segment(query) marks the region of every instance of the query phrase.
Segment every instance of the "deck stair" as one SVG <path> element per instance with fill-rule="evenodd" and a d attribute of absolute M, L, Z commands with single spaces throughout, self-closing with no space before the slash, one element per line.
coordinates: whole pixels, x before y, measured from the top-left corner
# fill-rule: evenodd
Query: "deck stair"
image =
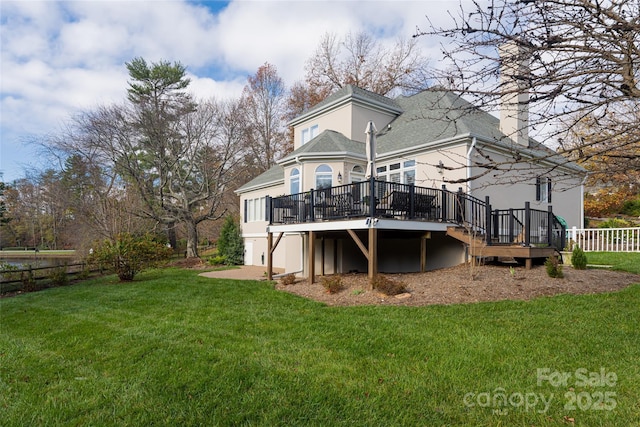
<path fill-rule="evenodd" d="M 520 243 L 494 243 L 488 245 L 483 235 L 479 234 L 471 235 L 468 230 L 463 227 L 447 227 L 447 235 L 460 241 L 466 245 L 470 256 L 480 258 L 512 258 L 518 260 L 524 260 L 527 270 L 532 267 L 534 259 L 545 259 L 556 254 L 556 249 L 552 247 L 546 247 L 524 246 Z"/>

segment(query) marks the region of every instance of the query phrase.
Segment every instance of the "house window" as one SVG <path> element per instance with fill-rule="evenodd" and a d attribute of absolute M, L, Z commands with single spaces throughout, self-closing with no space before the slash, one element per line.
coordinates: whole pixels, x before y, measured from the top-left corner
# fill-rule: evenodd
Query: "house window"
<path fill-rule="evenodd" d="M 259 197 L 261 198 L 245 199 L 245 222 L 266 221 L 266 197 Z"/>
<path fill-rule="evenodd" d="M 415 171 L 416 164 L 415 160 L 403 161 L 403 184 L 415 184 L 415 180 L 416 170 Z"/>
<path fill-rule="evenodd" d="M 551 179 L 547 177 L 537 177 L 536 180 L 536 201 L 551 203 L 551 199 L 552 189 Z"/>
<path fill-rule="evenodd" d="M 394 163 L 387 166 L 382 166 L 377 168 L 378 178 L 380 180 L 396 183 L 409 184 L 415 184 L 415 172 L 416 164 L 415 160 L 408 160 L 406 161 Z"/>
<path fill-rule="evenodd" d="M 315 172 L 316 184 L 316 189 L 330 188 L 332 185 L 332 170 L 330 166 L 324 164 L 317 167 Z"/>
<path fill-rule="evenodd" d="M 352 168 L 350 176 L 351 180 L 352 183 L 356 182 L 360 182 L 364 180 L 364 177 L 365 171 L 363 167 L 359 165 L 357 165 Z"/>
<path fill-rule="evenodd" d="M 318 135 L 319 127 L 318 125 L 314 125 L 310 127 L 302 130 L 301 145 L 305 144 Z"/>
<path fill-rule="evenodd" d="M 300 193 L 300 171 L 296 168 L 295 168 L 291 171 L 290 176 L 290 194 L 295 194 Z"/>

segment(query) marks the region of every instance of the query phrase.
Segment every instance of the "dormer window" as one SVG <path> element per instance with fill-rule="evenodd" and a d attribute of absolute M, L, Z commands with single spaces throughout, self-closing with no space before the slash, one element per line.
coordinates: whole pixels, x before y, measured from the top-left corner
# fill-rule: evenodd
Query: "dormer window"
<path fill-rule="evenodd" d="M 302 130 L 301 139 L 301 145 L 305 144 L 318 135 L 319 131 L 319 127 L 318 125 L 314 125 L 310 127 Z"/>

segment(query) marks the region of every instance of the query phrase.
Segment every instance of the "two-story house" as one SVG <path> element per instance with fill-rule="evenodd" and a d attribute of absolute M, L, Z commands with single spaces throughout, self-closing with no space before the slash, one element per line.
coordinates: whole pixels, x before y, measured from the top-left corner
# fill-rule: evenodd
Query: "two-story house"
<path fill-rule="evenodd" d="M 393 99 L 352 86 L 346 86 L 291 122 L 294 132 L 294 151 L 279 161 L 277 165 L 239 188 L 242 232 L 245 244 L 245 265 L 265 265 L 270 277 L 273 266 L 312 280 L 315 275 L 368 271 L 370 276 L 379 272 L 423 271 L 460 264 L 472 258 L 508 256 L 528 261 L 552 255 L 560 242 L 563 226 L 582 226 L 583 182 L 585 171 L 531 138 L 523 130 L 526 125 L 526 103 L 515 102 L 504 108 L 500 119 L 480 110 L 452 92 L 436 88 Z M 372 177 L 365 177 L 367 165 L 367 129 L 375 123 L 375 170 Z"/>

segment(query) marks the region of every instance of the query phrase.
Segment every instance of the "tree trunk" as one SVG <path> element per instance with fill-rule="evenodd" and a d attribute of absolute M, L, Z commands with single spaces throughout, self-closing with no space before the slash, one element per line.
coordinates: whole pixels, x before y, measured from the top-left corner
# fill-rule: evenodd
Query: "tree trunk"
<path fill-rule="evenodd" d="M 176 226 L 175 222 L 171 222 L 167 224 L 166 232 L 169 243 L 174 250 L 177 248 L 177 241 L 176 232 L 175 228 Z"/>
<path fill-rule="evenodd" d="M 198 248 L 197 250 L 198 239 L 197 224 L 192 221 L 187 221 L 185 224 L 187 231 L 187 241 L 186 258 L 191 258 L 198 257 Z"/>

